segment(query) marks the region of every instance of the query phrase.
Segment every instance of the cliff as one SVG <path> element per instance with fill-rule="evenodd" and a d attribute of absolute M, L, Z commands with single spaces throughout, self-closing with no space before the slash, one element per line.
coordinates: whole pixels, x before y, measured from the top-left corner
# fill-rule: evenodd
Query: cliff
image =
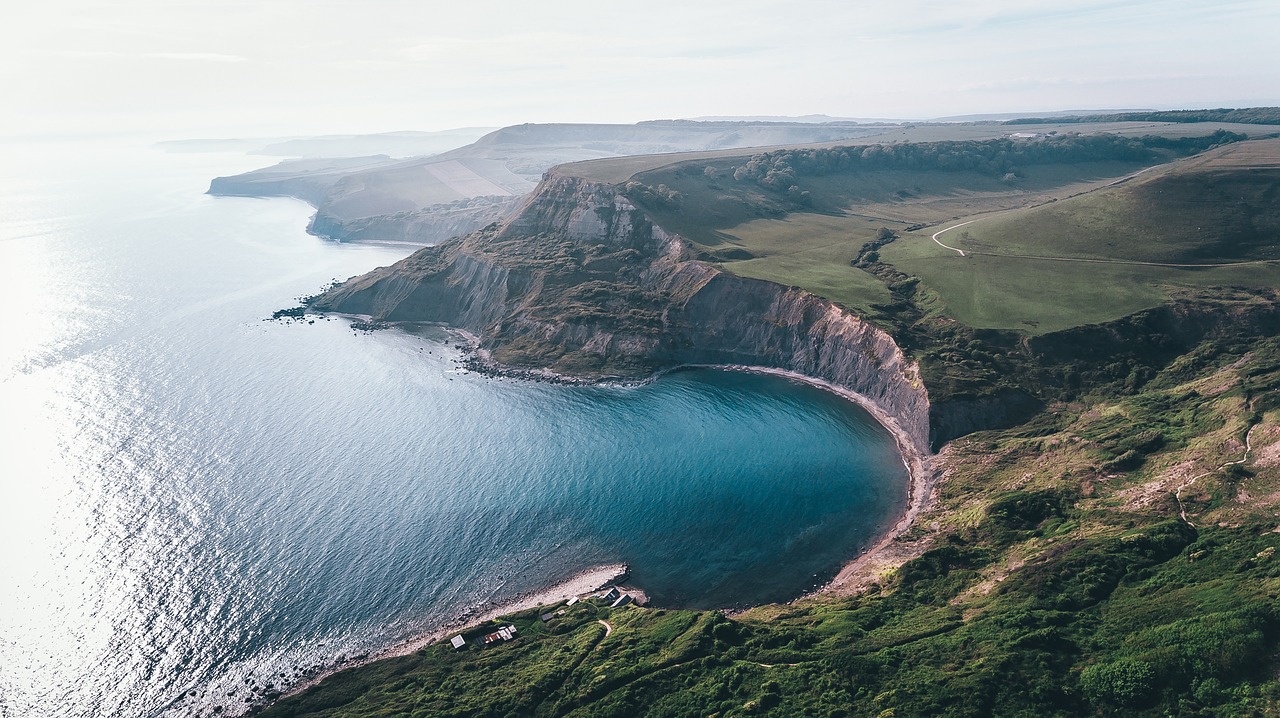
<path fill-rule="evenodd" d="M 664 121 L 622 125 L 584 124 L 527 124 L 498 129 L 472 143 L 436 155 L 396 159 L 386 156 L 286 160 L 275 166 L 213 180 L 209 194 L 241 196 L 292 196 L 308 202 L 318 209 L 309 229 L 315 234 L 341 241 L 389 241 L 433 244 L 476 230 L 502 218 L 535 188 L 544 171 L 558 164 L 608 157 L 821 142 L 864 137 L 885 131 L 886 127 L 838 123 L 834 124 Z M 388 136 L 369 136 L 363 144 L 374 146 L 387 140 Z M 359 138 L 349 136 L 344 144 L 350 144 Z"/>
<path fill-rule="evenodd" d="M 780 368 L 820 379 L 863 395 L 896 421 L 919 451 L 927 453 L 929 442 L 929 401 L 916 364 L 905 357 L 890 335 L 833 303 L 799 289 L 732 275 L 692 258 L 687 242 L 661 227 L 611 185 L 551 173 L 508 221 L 434 247 L 425 248 L 399 263 L 353 279 L 312 301 L 316 310 L 370 315 L 383 320 L 441 322 L 479 335 L 481 350 L 503 365 L 590 377 L 640 377 L 683 364 L 734 364 Z"/>
<path fill-rule="evenodd" d="M 503 219 L 518 205 L 521 198 L 517 196 L 493 196 L 468 198 L 414 210 L 365 217 L 341 218 L 321 209 L 311 219 L 307 231 L 314 235 L 340 241 L 367 241 L 400 242 L 418 244 L 434 243 L 466 234 Z"/>

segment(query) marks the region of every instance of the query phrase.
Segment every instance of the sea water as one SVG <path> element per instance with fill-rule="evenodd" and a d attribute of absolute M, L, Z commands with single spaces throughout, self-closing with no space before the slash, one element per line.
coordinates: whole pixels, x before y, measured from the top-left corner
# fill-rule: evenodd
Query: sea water
<path fill-rule="evenodd" d="M 863 411 L 834 395 L 776 377 L 699 370 L 677 372 L 644 386 L 566 387 L 482 376 L 464 371 L 447 332 L 357 331 L 341 318 L 285 323 L 263 320 L 326 283 L 397 261 L 413 248 L 394 245 L 342 245 L 304 234 L 309 207 L 289 199 L 214 198 L 203 194 L 211 177 L 259 167 L 263 158 L 223 154 L 164 154 L 143 143 L 7 144 L 0 169 L 0 265 L 6 317 L 0 359 L 0 716 L 150 716 L 240 712 L 247 703 L 246 682 L 284 688 L 302 672 L 424 632 L 472 607 L 543 587 L 597 564 L 624 561 L 658 605 L 718 608 L 789 599 L 823 581 L 895 519 L 905 504 L 907 475 L 890 436 Z"/>

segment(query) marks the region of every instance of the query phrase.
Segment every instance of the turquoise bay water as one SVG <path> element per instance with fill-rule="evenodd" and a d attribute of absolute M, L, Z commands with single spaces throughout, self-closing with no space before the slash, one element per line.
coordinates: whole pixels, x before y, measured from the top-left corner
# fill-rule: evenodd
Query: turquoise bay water
<path fill-rule="evenodd" d="M 203 197 L 209 177 L 255 168 L 262 159 L 230 155 L 165 155 L 144 147 L 5 147 L 0 182 L 0 259 L 8 318 L 0 354 L 0 623 L 0 716 L 177 716 L 243 709 L 246 680 L 283 686 L 301 671 L 408 637 L 473 606 L 541 587 L 599 563 L 624 561 L 658 603 L 675 606 L 727 606 L 791 598 L 827 577 L 897 515 L 905 502 L 906 475 L 889 436 L 860 409 L 828 393 L 773 377 L 705 371 L 681 371 L 642 387 L 566 387 L 488 378 L 458 370 L 457 355 L 438 333 L 354 332 L 340 319 L 288 325 L 261 320 L 322 284 L 392 262 L 409 252 L 405 247 L 336 245 L 304 234 L 309 208 L 294 201 Z"/>

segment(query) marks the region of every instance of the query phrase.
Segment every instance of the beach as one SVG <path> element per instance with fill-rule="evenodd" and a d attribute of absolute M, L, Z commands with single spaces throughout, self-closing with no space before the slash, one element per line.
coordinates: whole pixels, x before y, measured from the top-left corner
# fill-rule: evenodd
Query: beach
<path fill-rule="evenodd" d="M 608 564 L 587 569 L 545 589 L 518 595 L 506 601 L 477 608 L 476 612 L 453 618 L 428 632 L 368 655 L 348 660 L 319 672 L 289 689 L 282 697 L 296 695 L 341 671 L 366 665 L 377 661 L 411 654 L 462 630 L 502 616 L 541 606 L 553 605 L 577 596 L 591 593 L 616 583 L 627 576 L 628 570 L 626 564 Z"/>
<path fill-rule="evenodd" d="M 829 593 L 841 595 L 858 592 L 867 585 L 868 571 L 878 573 L 884 566 L 897 565 L 902 562 L 886 555 L 894 541 L 910 529 L 918 515 L 927 508 L 938 473 L 932 457 L 917 447 L 897 421 L 867 397 L 830 382 L 795 372 L 771 367 L 736 365 L 697 365 L 702 368 L 772 375 L 802 383 L 834 393 L 860 406 L 891 434 L 895 441 L 909 475 L 908 502 L 892 529 L 884 533 L 875 543 L 847 561 L 831 581 L 806 595 Z"/>

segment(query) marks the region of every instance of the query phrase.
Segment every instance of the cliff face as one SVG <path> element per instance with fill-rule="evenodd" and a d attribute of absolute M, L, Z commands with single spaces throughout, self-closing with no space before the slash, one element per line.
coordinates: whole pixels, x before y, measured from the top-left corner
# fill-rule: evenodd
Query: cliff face
<path fill-rule="evenodd" d="M 929 400 L 915 364 L 906 358 L 889 335 L 832 303 L 802 290 L 724 273 L 711 265 L 691 259 L 686 242 L 658 226 L 612 186 L 550 174 L 507 222 L 419 252 L 396 264 L 353 279 L 313 301 L 315 309 L 370 315 L 386 320 L 442 322 L 479 335 L 482 347 L 499 363 L 575 375 L 636 377 L 683 364 L 732 364 L 771 367 L 798 372 L 852 390 L 870 399 L 904 430 L 921 453 L 929 448 Z"/>
<path fill-rule="evenodd" d="M 366 241 L 403 242 L 417 244 L 434 244 L 475 231 L 492 223 L 503 220 L 519 205 L 521 197 L 479 197 L 393 214 L 353 218 L 341 218 L 319 209 L 308 226 L 308 232 L 314 235 L 340 241 Z"/>

